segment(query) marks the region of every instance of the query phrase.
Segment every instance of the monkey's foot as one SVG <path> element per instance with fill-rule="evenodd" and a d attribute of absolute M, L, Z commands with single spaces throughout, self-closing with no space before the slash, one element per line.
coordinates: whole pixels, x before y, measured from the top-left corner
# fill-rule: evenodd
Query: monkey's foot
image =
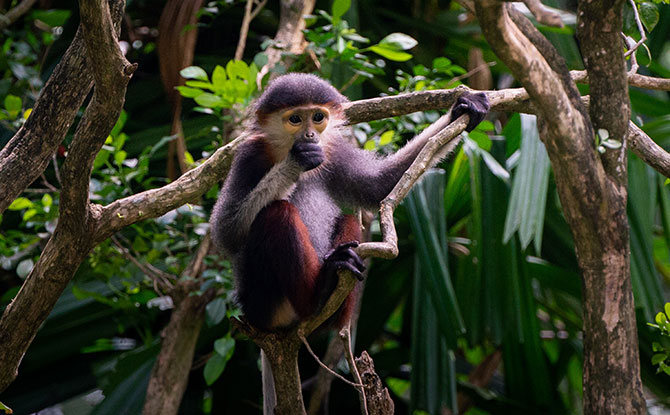
<path fill-rule="evenodd" d="M 358 241 L 352 241 L 339 245 L 328 254 L 324 262 L 324 267 L 329 270 L 335 271 L 345 269 L 351 271 L 354 276 L 360 281 L 364 280 L 363 272 L 365 271 L 366 267 L 362 260 L 353 248 L 358 246 Z"/>

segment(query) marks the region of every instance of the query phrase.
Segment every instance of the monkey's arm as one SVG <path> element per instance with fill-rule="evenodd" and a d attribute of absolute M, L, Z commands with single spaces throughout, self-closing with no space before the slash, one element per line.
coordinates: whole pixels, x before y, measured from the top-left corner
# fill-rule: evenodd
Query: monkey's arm
<path fill-rule="evenodd" d="M 246 240 L 251 224 L 259 212 L 272 201 L 282 199 L 290 190 L 303 170 L 293 157 L 289 157 L 273 165 L 266 143 L 260 139 L 251 139 L 239 147 L 229 173 L 219 197 L 214 207 L 210 220 L 212 239 L 217 246 L 223 249 L 229 254 L 236 254 Z"/>
<path fill-rule="evenodd" d="M 488 112 L 489 104 L 484 93 L 461 95 L 450 112 L 442 117 L 409 142 L 397 152 L 387 157 L 379 157 L 371 152 L 352 147 L 343 142 L 333 146 L 329 159 L 329 165 L 325 176 L 328 189 L 332 196 L 341 203 L 350 206 L 359 206 L 369 209 L 379 208 L 379 203 L 388 195 L 404 173 L 414 161 L 428 139 L 444 128 L 453 120 L 463 114 L 467 114 L 471 117 L 466 130 L 471 131 L 479 124 Z M 436 163 L 447 154 L 440 153 L 431 160 Z"/>

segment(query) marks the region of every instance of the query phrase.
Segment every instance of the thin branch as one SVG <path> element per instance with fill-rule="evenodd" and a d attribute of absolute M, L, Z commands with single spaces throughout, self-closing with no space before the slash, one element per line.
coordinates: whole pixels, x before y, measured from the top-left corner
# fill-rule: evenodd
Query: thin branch
<path fill-rule="evenodd" d="M 256 0 L 247 0 L 245 11 L 241 27 L 240 32 L 237 48 L 234 57 L 235 60 L 241 60 L 243 57 L 247 37 L 250 24 L 253 19 L 267 3 L 267 0 L 263 0 L 258 4 L 254 10 L 251 9 Z"/>
<path fill-rule="evenodd" d="M 638 30 L 641 35 L 641 39 L 631 47 L 629 49 L 624 55 L 625 58 L 635 53 L 635 51 L 648 39 L 645 32 L 644 27 L 640 18 L 638 9 L 634 0 L 629 0 L 629 4 L 630 3 L 633 10 L 634 16 L 637 26 Z"/>
<path fill-rule="evenodd" d="M 559 14 L 548 9 L 538 0 L 522 0 L 539 23 L 549 26 L 561 28 L 564 26 L 561 18 Z"/>
<path fill-rule="evenodd" d="M 159 269 L 148 263 L 144 264 L 137 259 L 134 253 L 133 253 L 127 248 L 113 235 L 110 239 L 116 247 L 118 252 L 140 269 L 140 271 L 154 281 L 156 291 L 160 293 L 171 290 L 174 286 L 171 281 L 175 279 L 175 276 Z M 160 285 L 160 289 L 157 285 Z"/>
<path fill-rule="evenodd" d="M 23 1 L 3 15 L 0 15 L 0 31 L 4 30 L 10 25 L 14 23 L 20 17 L 24 14 L 29 11 L 36 2 L 36 0 L 23 0 Z"/>
<path fill-rule="evenodd" d="M 343 343 L 345 351 L 345 355 L 350 368 L 350 370 L 356 381 L 359 385 L 357 388 L 360 396 L 361 412 L 364 415 L 368 415 L 368 408 L 364 385 L 357 367 L 355 361 L 352 349 L 351 339 L 350 322 L 338 333 Z"/>
<path fill-rule="evenodd" d="M 324 364 L 314 352 L 308 342 L 306 338 L 302 335 L 298 333 L 298 337 L 305 346 L 309 353 L 315 360 L 317 364 L 329 373 L 347 384 L 356 388 L 361 388 L 363 385 L 360 383 L 355 383 L 345 378 Z"/>

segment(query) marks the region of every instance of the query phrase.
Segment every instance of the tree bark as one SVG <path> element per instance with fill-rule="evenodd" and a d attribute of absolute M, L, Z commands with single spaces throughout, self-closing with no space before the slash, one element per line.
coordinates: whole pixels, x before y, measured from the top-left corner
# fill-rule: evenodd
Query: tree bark
<path fill-rule="evenodd" d="M 623 29 L 623 0 L 609 1 L 579 0 L 577 33 L 590 83 L 590 100 L 589 113 L 595 132 L 607 130 L 609 137 L 624 144 L 618 149 L 608 149 L 601 157 L 607 178 L 606 206 L 600 206 L 598 218 L 599 244 L 589 243 L 573 231 L 580 266 L 583 271 L 584 336 L 584 414 L 645 414 L 646 409 L 640 376 L 638 342 L 630 269 L 629 227 L 626 209 L 627 197 L 627 157 L 626 144 L 630 110 L 624 48 L 621 33 Z"/>
<path fill-rule="evenodd" d="M 536 30 L 507 5 L 491 0 L 477 0 L 476 7 L 485 36 L 497 54 L 508 66 L 528 91 L 538 113 L 541 137 L 547 149 L 555 175 L 559 197 L 573 236 L 584 285 L 584 328 L 585 332 L 584 381 L 584 414 L 642 414 L 645 410 L 640 381 L 637 339 L 629 266 L 628 224 L 626 214 L 626 170 L 625 145 L 618 151 L 609 152 L 601 159 L 595 149 L 594 126 L 584 108 L 564 64 L 556 52 Z M 580 3 L 578 30 L 583 34 L 581 45 L 585 55 L 590 81 L 597 91 L 599 103 L 590 110 L 596 128 L 602 125 L 610 130 L 610 137 L 623 139 L 629 116 L 625 67 L 623 63 L 623 48 L 618 38 L 621 27 L 621 4 L 613 2 L 593 2 L 593 4 Z"/>
<path fill-rule="evenodd" d="M 116 121 L 123 105 L 127 84 L 136 66 L 128 63 L 121 53 L 116 40 L 118 33 L 113 24 L 107 1 L 82 0 L 80 6 L 82 19 L 79 32 L 85 47 L 86 60 L 82 60 L 82 56 L 73 59 L 81 63 L 90 62 L 89 68 L 81 68 L 85 72 L 92 70 L 96 85 L 94 95 L 75 133 L 70 151 L 63 168 L 63 183 L 58 224 L 38 262 L 29 275 L 12 303 L 7 307 L 0 320 L 0 349 L 4 351 L 0 356 L 0 391 L 4 390 L 16 377 L 20 362 L 39 328 L 46 318 L 79 265 L 95 245 L 93 241 L 101 208 L 88 204 L 88 186 L 93 160 Z M 53 91 L 43 94 L 44 102 L 55 106 Z M 114 4 L 114 10 L 118 12 L 124 8 L 124 1 L 120 0 Z M 34 143 L 38 137 L 23 135 L 24 140 Z M 69 84 L 70 92 L 81 89 L 81 85 Z M 23 162 L 13 162 L 6 170 L 11 170 Z M 70 112 L 72 107 L 64 107 L 62 111 Z M 58 114 L 58 108 L 53 108 L 53 114 Z M 85 51 L 79 50 L 80 55 Z"/>

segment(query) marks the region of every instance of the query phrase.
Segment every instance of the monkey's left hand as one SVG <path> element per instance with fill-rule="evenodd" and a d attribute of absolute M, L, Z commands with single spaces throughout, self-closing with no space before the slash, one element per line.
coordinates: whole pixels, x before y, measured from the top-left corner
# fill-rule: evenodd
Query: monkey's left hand
<path fill-rule="evenodd" d="M 360 244 L 356 241 L 351 242 L 345 243 L 339 245 L 326 256 L 323 267 L 328 273 L 334 273 L 338 270 L 345 269 L 351 271 L 354 276 L 361 282 L 364 278 L 362 273 L 365 271 L 366 267 L 359 255 L 352 249 Z"/>
<path fill-rule="evenodd" d="M 465 131 L 471 132 L 484 118 L 490 109 L 491 108 L 485 93 L 481 92 L 473 94 L 466 92 L 458 98 L 456 103 L 452 110 L 452 120 L 455 120 L 463 114 L 469 114 L 469 121 Z"/>

